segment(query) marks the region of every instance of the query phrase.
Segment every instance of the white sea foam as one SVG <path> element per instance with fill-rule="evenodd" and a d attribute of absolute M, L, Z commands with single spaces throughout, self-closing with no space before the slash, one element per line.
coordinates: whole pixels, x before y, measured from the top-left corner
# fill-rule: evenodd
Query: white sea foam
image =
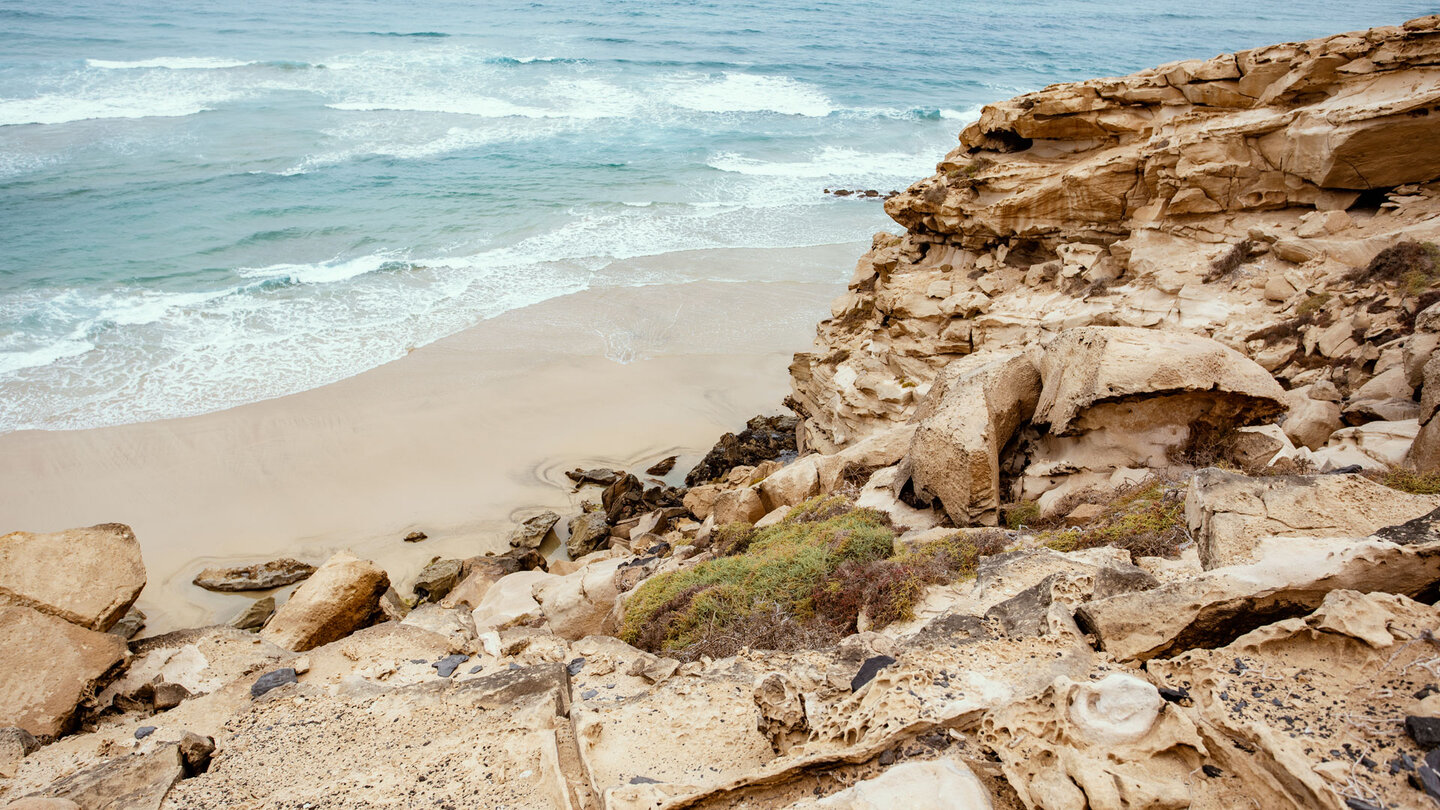
<path fill-rule="evenodd" d="M 63 359 L 80 355 L 90 351 L 95 348 L 94 344 L 81 340 L 60 340 L 52 344 L 28 351 L 14 351 L 0 352 L 0 374 L 9 374 L 23 369 L 42 367 Z"/>
<path fill-rule="evenodd" d="M 87 59 L 86 63 L 89 67 L 111 70 L 144 69 L 194 70 L 205 69 L 226 69 L 244 66 L 255 63 L 232 59 L 205 57 L 160 57 L 151 59 L 132 61 L 118 61 L 94 59 Z"/>
<path fill-rule="evenodd" d="M 852 182 L 884 178 L 910 178 L 933 173 L 935 156 L 929 153 L 917 154 L 895 152 L 865 153 L 846 148 L 824 147 L 805 161 L 767 161 L 745 157 L 731 152 L 719 153 L 707 161 L 708 165 L 722 171 L 753 176 L 797 178 L 837 178 Z"/>
<path fill-rule="evenodd" d="M 407 266 L 401 255 L 392 251 L 346 259 L 337 258 L 322 262 L 308 264 L 285 263 L 255 268 L 237 268 L 236 273 L 244 278 L 271 280 L 277 279 L 299 284 L 327 284 L 344 281 L 380 270 L 397 268 Z"/>
<path fill-rule="evenodd" d="M 436 93 L 394 97 L 353 100 L 331 103 L 325 106 L 334 109 L 348 111 L 398 111 L 458 114 L 492 118 L 521 117 L 533 118 L 562 117 L 559 113 L 538 108 L 521 106 L 502 99 L 484 96 L 455 96 Z"/>
<path fill-rule="evenodd" d="M 726 72 L 722 78 L 676 78 L 670 82 L 669 101 L 677 106 L 701 112 L 723 113 L 730 112 L 771 112 L 812 117 L 825 117 L 835 110 L 831 100 L 817 88 L 788 77 L 782 77 Z"/>
<path fill-rule="evenodd" d="M 105 98 L 81 97 L 58 95 L 44 95 L 25 99 L 0 99 L 0 126 L 31 124 L 58 124 L 91 119 L 166 117 L 178 117 L 191 115 L 212 109 L 207 102 L 192 97 L 155 95 L 116 96 Z"/>

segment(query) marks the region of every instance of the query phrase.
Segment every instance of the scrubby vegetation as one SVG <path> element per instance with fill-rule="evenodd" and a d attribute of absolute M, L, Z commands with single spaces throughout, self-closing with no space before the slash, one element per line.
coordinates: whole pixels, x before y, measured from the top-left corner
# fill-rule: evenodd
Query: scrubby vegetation
<path fill-rule="evenodd" d="M 925 586 L 973 574 L 979 557 L 1003 550 L 1005 536 L 1000 532 L 963 532 L 896 554 L 892 527 L 881 512 L 856 508 L 841 495 L 817 498 L 798 506 L 779 524 L 759 531 L 740 523 L 719 529 L 714 548 L 725 555 L 687 569 L 656 576 L 639 587 L 627 603 L 619 637 L 641 648 L 687 660 L 732 654 L 745 647 L 781 650 L 823 646 L 855 631 L 862 610 L 873 627 L 908 618 Z"/>
<path fill-rule="evenodd" d="M 1211 270 L 1203 280 L 1207 283 L 1212 283 L 1232 273 L 1245 263 L 1260 255 L 1259 246 L 1254 242 L 1247 239 L 1234 244 L 1231 248 L 1211 263 Z"/>
<path fill-rule="evenodd" d="M 1177 483 L 1161 478 L 1152 478 L 1123 490 L 1100 497 L 1090 492 L 1079 492 L 1059 504 L 1058 514 L 1066 514 L 1082 503 L 1097 503 L 1103 507 L 1102 512 L 1083 526 L 1068 528 L 1044 528 L 1036 538 L 1044 545 L 1061 552 L 1101 546 L 1112 546 L 1130 551 L 1132 557 L 1153 556 L 1174 557 L 1188 537 L 1184 509 L 1183 491 Z"/>
<path fill-rule="evenodd" d="M 1407 239 L 1377 253 L 1366 267 L 1353 270 L 1347 277 L 1353 281 L 1380 281 L 1396 283 L 1409 295 L 1418 296 L 1440 282 L 1440 248 L 1429 242 L 1421 243 Z"/>
<path fill-rule="evenodd" d="M 1401 468 L 1373 477 L 1380 483 L 1390 488 L 1409 493 L 1427 495 L 1440 494 L 1440 471 L 1435 472 L 1423 473 Z"/>

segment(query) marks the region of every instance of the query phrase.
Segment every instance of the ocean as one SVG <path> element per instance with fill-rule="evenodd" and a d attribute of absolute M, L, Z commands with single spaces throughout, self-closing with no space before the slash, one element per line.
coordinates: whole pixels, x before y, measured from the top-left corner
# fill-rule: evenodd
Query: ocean
<path fill-rule="evenodd" d="M 588 288 L 755 279 L 711 264 L 661 275 L 620 260 L 694 249 L 789 247 L 855 242 L 893 226 L 876 200 L 826 196 L 824 188 L 893 190 L 928 175 L 982 105 L 1060 81 L 1126 73 L 1162 62 L 1403 21 L 1438 9 L 1433 2 L 1176 2 L 1049 0 L 788 2 L 344 0 L 218 2 L 157 0 L 0 0 L 0 431 L 83 428 L 198 414 L 318 387 L 360 373 L 493 316 Z M 775 263 L 765 280 L 814 282 L 816 270 Z M 635 361 L 635 351 L 617 344 L 615 362 Z M 839 266 L 825 280 L 844 281 L 851 267 Z"/>

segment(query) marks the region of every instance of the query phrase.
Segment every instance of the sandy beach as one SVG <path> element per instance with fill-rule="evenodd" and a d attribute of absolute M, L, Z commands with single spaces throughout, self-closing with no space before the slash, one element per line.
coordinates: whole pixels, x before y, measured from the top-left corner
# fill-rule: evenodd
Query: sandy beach
<path fill-rule="evenodd" d="M 138 606 L 149 615 L 145 634 L 227 620 L 247 605 L 247 595 L 211 594 L 189 583 L 199 568 L 291 556 L 317 564 L 341 547 L 380 562 L 401 589 L 433 556 L 462 557 L 503 549 L 515 518 L 546 507 L 565 512 L 599 491 L 573 493 L 563 471 L 578 466 L 622 466 L 637 471 L 670 454 L 682 457 L 668 480 L 675 484 L 724 431 L 739 429 L 751 415 L 780 411 L 791 353 L 805 348 L 864 246 L 856 243 L 797 249 L 693 251 L 625 261 L 649 278 L 683 266 L 687 278 L 702 278 L 709 264 L 748 268 L 744 284 L 707 281 L 589 290 L 506 313 L 364 374 L 311 391 L 195 417 L 68 432 L 23 431 L 0 436 L 0 529 L 49 531 L 109 521 L 132 525 L 142 544 L 150 581 Z M 767 267 L 801 268 L 814 282 L 767 282 Z M 431 538 L 415 545 L 401 540 L 412 529 Z"/>

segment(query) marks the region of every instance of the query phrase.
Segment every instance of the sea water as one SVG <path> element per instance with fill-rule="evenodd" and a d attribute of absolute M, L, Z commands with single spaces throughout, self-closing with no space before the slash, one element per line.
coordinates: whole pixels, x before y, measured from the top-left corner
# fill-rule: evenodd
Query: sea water
<path fill-rule="evenodd" d="M 616 260 L 702 248 L 803 246 L 855 241 L 893 226 L 876 200 L 826 196 L 826 187 L 890 191 L 928 175 L 981 105 L 1060 81 L 1124 74 L 1157 63 L 1400 21 L 1437 10 L 1433 2 L 1057 0 L 783 1 L 270 0 L 0 0 L 0 431 L 79 428 L 195 414 L 300 391 L 351 376 L 499 313 L 588 288 L 755 278 L 705 262 L 703 271 L 656 274 Z M 764 271 L 771 280 L 814 281 L 801 270 L 778 262 Z"/>

